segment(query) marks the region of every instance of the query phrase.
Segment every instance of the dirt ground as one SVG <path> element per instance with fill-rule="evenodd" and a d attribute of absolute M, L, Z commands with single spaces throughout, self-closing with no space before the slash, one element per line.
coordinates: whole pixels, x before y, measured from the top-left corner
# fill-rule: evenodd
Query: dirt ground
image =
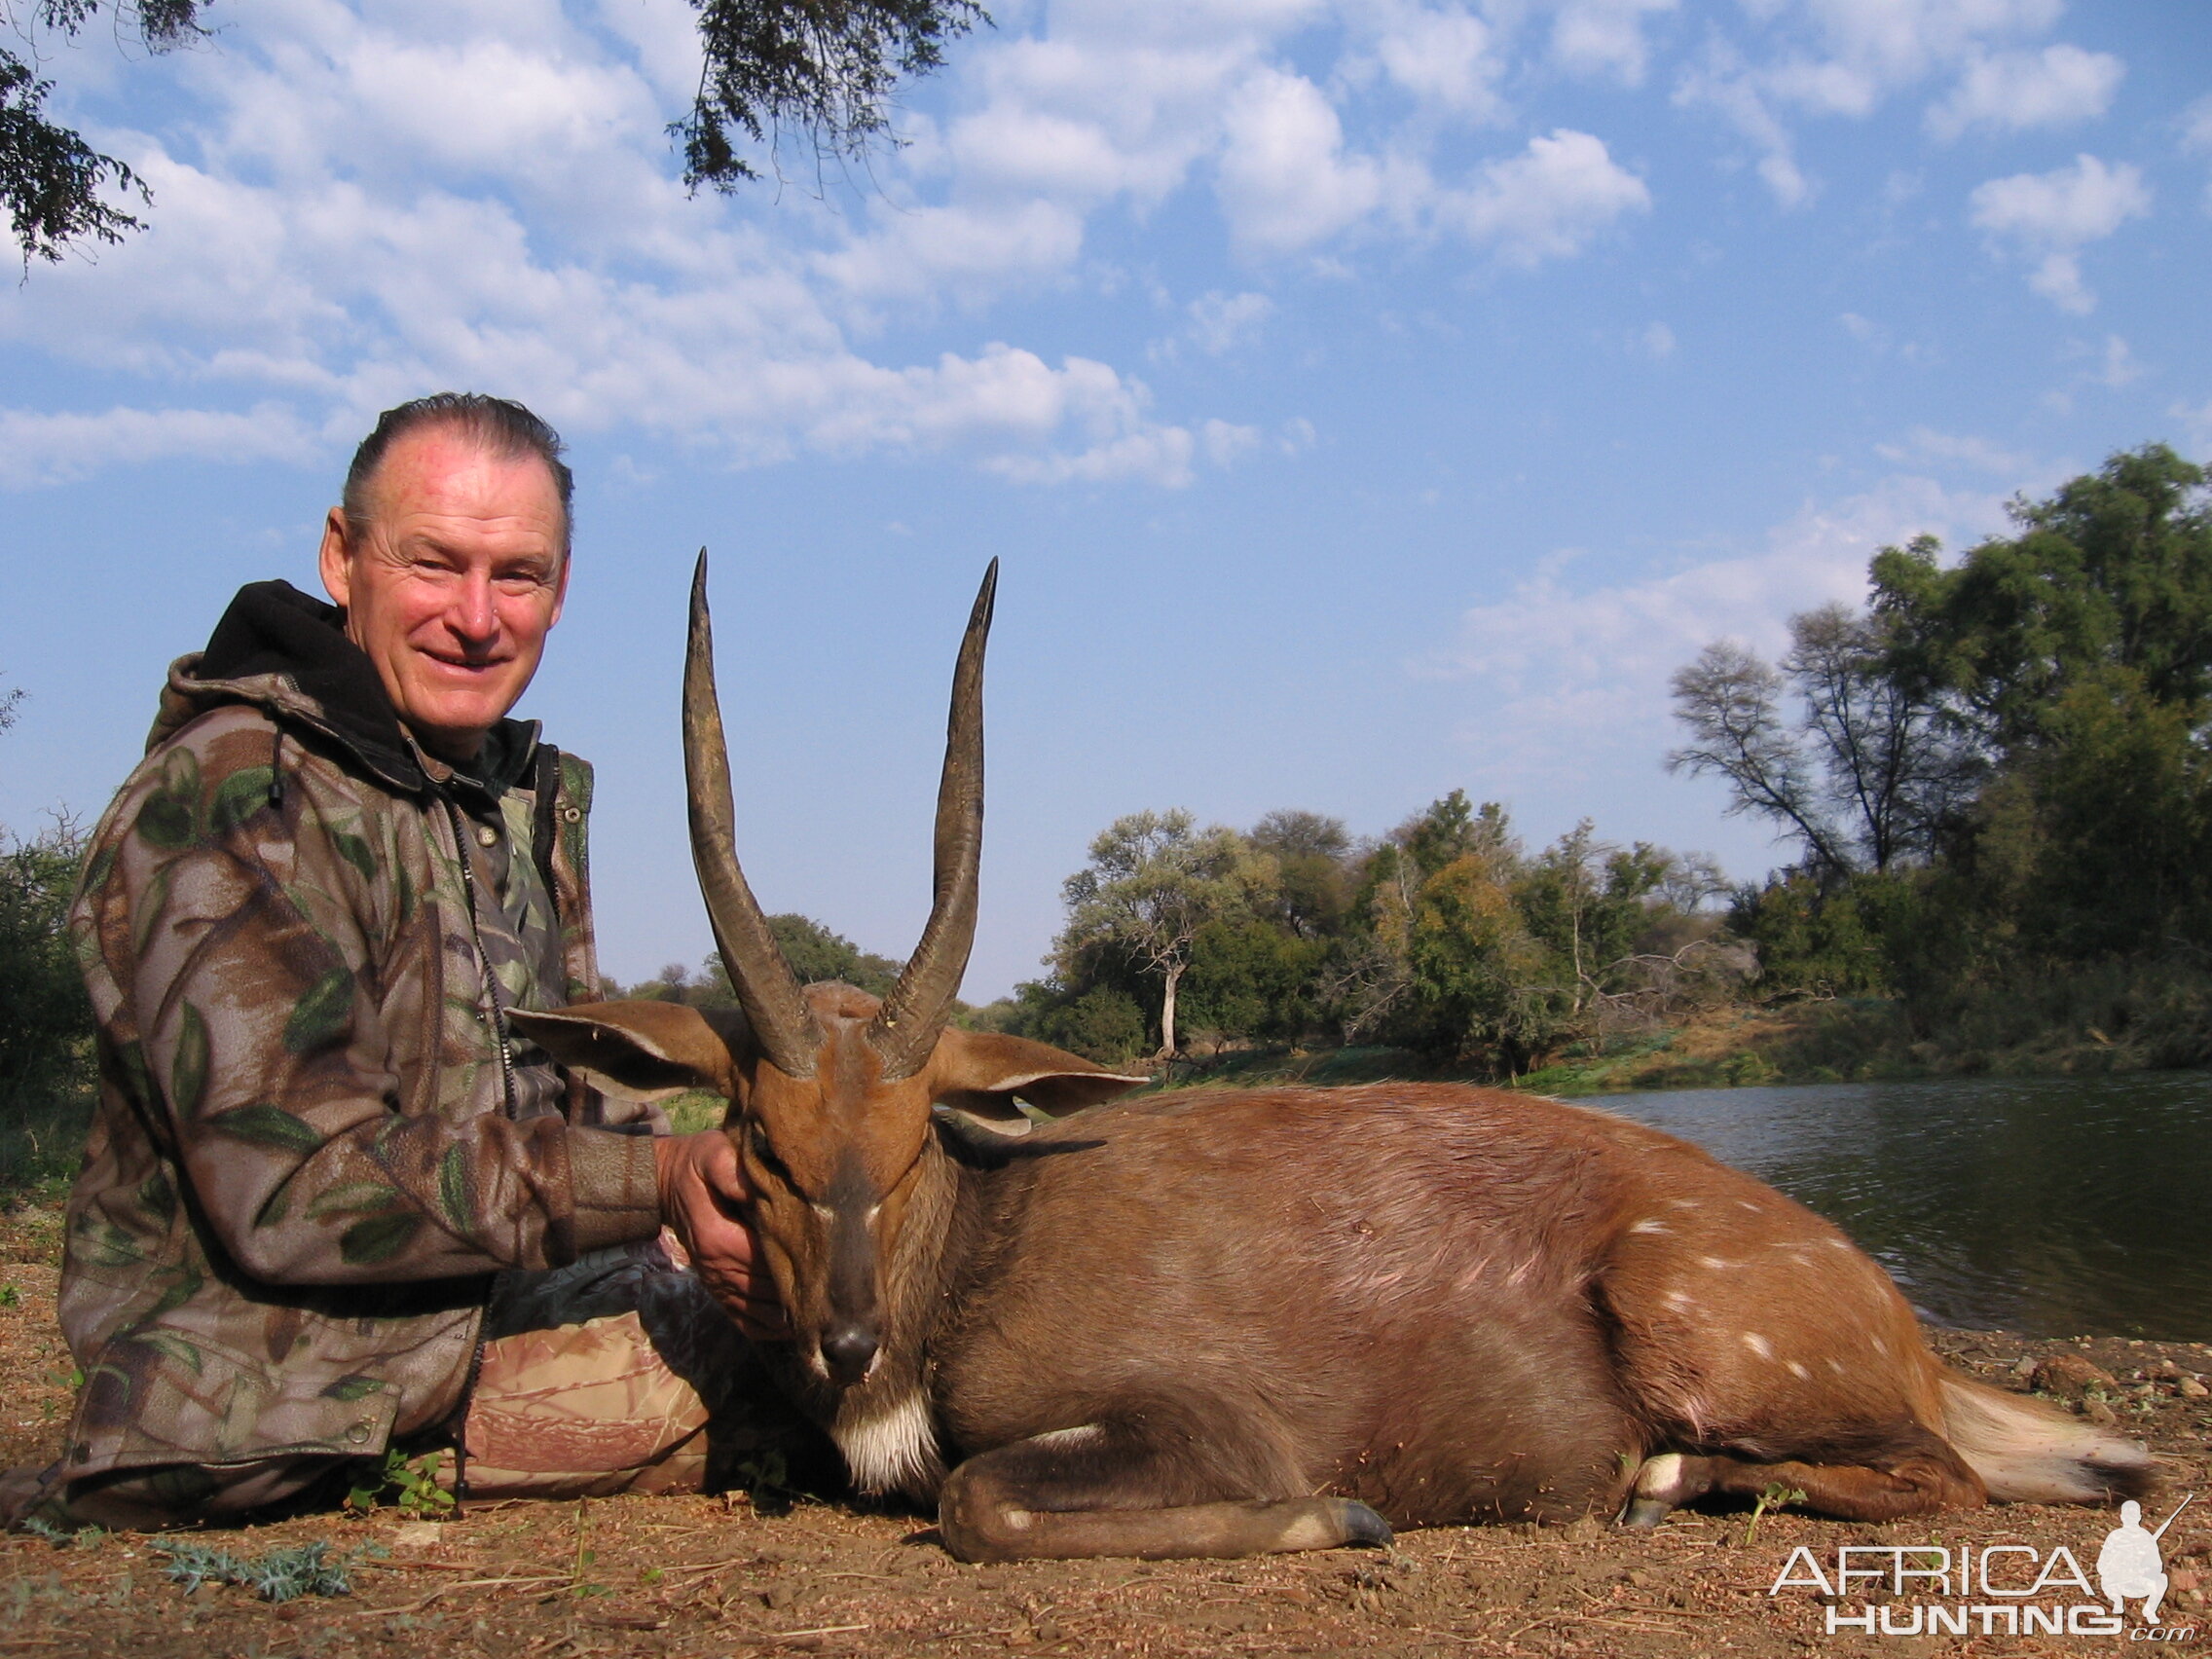
<path fill-rule="evenodd" d="M 187 1596 L 144 1536 L 118 1533 L 62 1547 L 21 1534 L 0 1539 L 0 1655 L 193 1655 L 195 1659 L 291 1659 L 457 1653 L 506 1659 L 790 1654 L 1355 1654 L 1370 1659 L 1454 1654 L 2018 1654 L 2097 1652 L 2124 1636 L 1873 1636 L 1825 1630 L 1828 1603 L 1809 1584 L 1768 1594 L 1797 1545 L 1831 1566 L 1838 1544 L 2064 1544 L 2092 1576 L 2109 1513 L 2018 1506 L 1877 1528 L 1795 1516 L 1680 1513 L 1650 1534 L 1597 1526 L 1448 1529 L 1404 1535 L 1393 1552 L 1348 1551 L 1227 1563 L 1053 1563 L 976 1567 L 953 1563 L 938 1546 L 927 1518 L 808 1503 L 772 1518 L 739 1495 L 477 1506 L 447 1524 L 410 1522 L 389 1508 L 365 1519 L 323 1517 L 192 1537 L 246 1557 L 320 1539 L 336 1557 L 358 1552 L 350 1595 L 269 1604 L 240 1589 L 208 1585 Z M 2173 1479 L 2154 1523 L 2187 1493 L 2202 1493 L 2162 1541 L 2172 1586 L 2162 1622 L 2175 1645 L 2212 1652 L 2212 1400 L 2185 1396 L 2184 1379 L 2212 1373 L 2212 1346 L 2118 1341 L 2038 1342 L 1998 1333 L 1935 1332 L 1937 1346 L 1963 1368 L 2018 1388 L 2020 1361 L 2078 1352 L 2114 1375 L 2120 1398 L 2098 1406 L 2168 1459 Z M 55 1454 L 68 1408 L 71 1364 L 53 1322 L 60 1219 L 52 1210 L 0 1217 L 0 1464 L 44 1463 Z M 1857 1595 L 1834 1610 L 1863 1611 Z"/>

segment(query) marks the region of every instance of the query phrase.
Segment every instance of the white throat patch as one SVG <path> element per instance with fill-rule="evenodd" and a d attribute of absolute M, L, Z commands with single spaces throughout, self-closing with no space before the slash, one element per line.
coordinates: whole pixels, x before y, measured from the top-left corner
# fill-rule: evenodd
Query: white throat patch
<path fill-rule="evenodd" d="M 939 1452 L 928 1403 L 922 1392 L 915 1390 L 887 1405 L 861 1406 L 849 1399 L 841 1405 L 831 1433 L 846 1460 L 853 1482 L 866 1494 L 876 1495 L 897 1490 L 918 1499 L 934 1499 L 945 1471 Z"/>

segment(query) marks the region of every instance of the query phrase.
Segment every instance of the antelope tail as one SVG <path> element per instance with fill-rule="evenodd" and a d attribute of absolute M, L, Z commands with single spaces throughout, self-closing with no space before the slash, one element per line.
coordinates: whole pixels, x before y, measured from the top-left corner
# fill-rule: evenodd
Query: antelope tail
<path fill-rule="evenodd" d="M 2142 1445 L 2070 1417 L 2047 1404 L 1948 1373 L 1940 1381 L 1946 1438 L 1983 1482 L 1993 1502 L 2095 1503 L 2149 1495 L 2158 1483 L 2159 1466 Z"/>

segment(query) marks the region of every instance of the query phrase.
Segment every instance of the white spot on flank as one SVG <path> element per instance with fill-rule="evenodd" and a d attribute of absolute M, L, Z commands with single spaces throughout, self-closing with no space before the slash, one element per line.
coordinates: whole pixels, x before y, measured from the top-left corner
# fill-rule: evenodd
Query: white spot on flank
<path fill-rule="evenodd" d="M 1699 1257 L 1704 1268 L 1714 1271 L 1724 1271 L 1733 1265 L 1724 1259 L 1708 1255 Z"/>
<path fill-rule="evenodd" d="M 1801 1380 L 1809 1380 L 1810 1373 L 1806 1367 L 1797 1361 L 1789 1361 L 1786 1368 L 1794 1376 Z"/>
<path fill-rule="evenodd" d="M 865 1493 L 875 1495 L 898 1490 L 919 1498 L 933 1497 L 944 1472 L 926 1400 L 918 1389 L 888 1405 L 857 1405 L 850 1394 L 841 1405 L 831 1433 L 846 1460 L 855 1484 Z"/>
<path fill-rule="evenodd" d="M 1676 1290 L 1668 1293 L 1665 1299 L 1669 1306 L 1677 1309 L 1690 1308 L 1695 1306 L 1694 1302 L 1682 1292 Z"/>
<path fill-rule="evenodd" d="M 1764 1337 L 1756 1333 L 1744 1333 L 1742 1340 L 1745 1346 L 1761 1358 L 1772 1358 L 1772 1347 Z"/>
<path fill-rule="evenodd" d="M 1754 1214 L 1763 1213 L 1762 1206 L 1754 1202 L 1747 1200 L 1738 1200 L 1739 1206 Z"/>
<path fill-rule="evenodd" d="M 1640 1234 L 1666 1235 L 1672 1231 L 1657 1219 L 1647 1219 L 1635 1223 L 1629 1230 L 1631 1233 Z"/>
<path fill-rule="evenodd" d="M 834 1220 L 835 1212 L 830 1205 L 814 1202 L 809 1206 L 816 1215 L 825 1222 L 830 1222 Z"/>
<path fill-rule="evenodd" d="M 1675 1198 L 1669 1200 L 1670 1207 L 1688 1210 L 1699 1207 L 1697 1200 L 1682 1198 Z"/>
<path fill-rule="evenodd" d="M 1872 1340 L 1872 1346 L 1877 1352 L 1887 1357 L 1889 1350 L 1885 1342 L 1881 1338 L 1877 1337 Z"/>
<path fill-rule="evenodd" d="M 1846 1251 L 1852 1251 L 1855 1247 L 1848 1240 L 1838 1237 L 1830 1237 L 1826 1241 L 1830 1247 Z"/>
<path fill-rule="evenodd" d="M 1830 1370 L 1839 1377 L 1845 1375 L 1845 1369 L 1839 1360 L 1830 1357 L 1826 1362 Z"/>

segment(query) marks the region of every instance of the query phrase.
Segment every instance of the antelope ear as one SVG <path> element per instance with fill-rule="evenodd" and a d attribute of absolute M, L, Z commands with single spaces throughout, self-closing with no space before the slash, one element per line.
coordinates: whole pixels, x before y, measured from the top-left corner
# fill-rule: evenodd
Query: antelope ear
<path fill-rule="evenodd" d="M 1150 1081 L 1143 1076 L 1113 1073 L 1089 1061 L 1047 1045 L 1018 1037 L 947 1028 L 939 1037 L 930 1070 L 935 1102 L 986 1119 L 1021 1122 L 1016 1097 L 1055 1115 L 1101 1103 Z"/>
<path fill-rule="evenodd" d="M 682 1004 L 653 1001 L 623 1001 L 573 1006 L 554 1012 L 509 1011 L 507 1017 L 511 1027 L 546 1049 L 561 1065 L 609 1095 L 629 1100 L 659 1101 L 690 1089 L 707 1089 L 729 1099 L 737 1071 L 734 1052 L 750 1047 L 751 1035 L 741 1013 L 718 1010 L 708 1013 Z"/>

